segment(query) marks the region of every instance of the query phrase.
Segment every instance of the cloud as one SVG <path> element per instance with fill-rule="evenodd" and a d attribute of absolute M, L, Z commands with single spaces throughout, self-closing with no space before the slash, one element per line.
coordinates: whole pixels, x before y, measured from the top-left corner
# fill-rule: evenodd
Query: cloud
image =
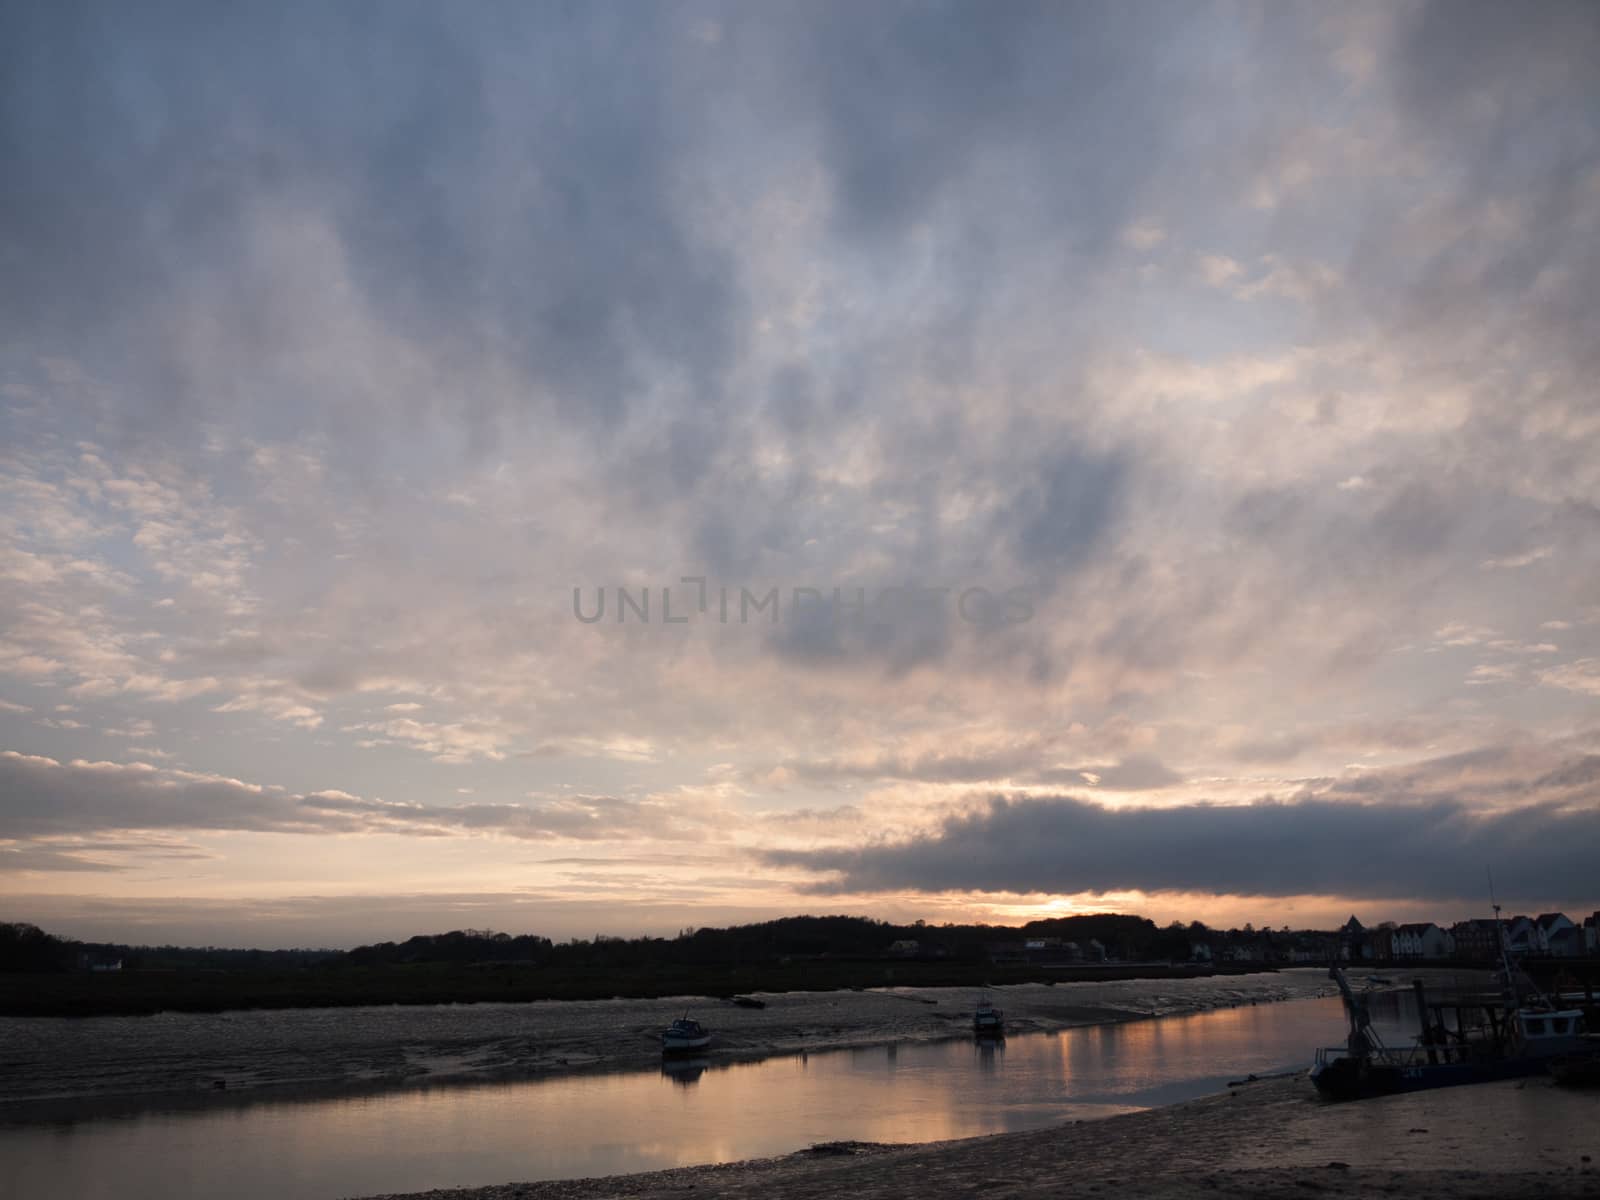
<path fill-rule="evenodd" d="M 207 829 L 316 831 L 316 823 L 295 820 L 292 806 L 283 794 L 224 777 L 158 769 L 148 765 L 79 761 L 64 763 L 49 758 L 4 751 L 0 759 L 0 837 L 23 838 L 132 829 Z"/>
<path fill-rule="evenodd" d="M 1552 547 L 1543 546 L 1516 555 L 1500 558 L 1484 560 L 1479 566 L 1485 570 L 1521 568 L 1547 558 L 1554 552 Z"/>
<path fill-rule="evenodd" d="M 1594 860 L 1600 849 L 1600 828 L 1593 822 L 1597 756 L 1578 757 L 1534 779 L 1517 774 L 1526 764 L 1507 754 L 1479 754 L 1432 761 L 1406 771 L 1358 773 L 1310 788 L 1291 801 L 1265 800 L 1243 805 L 1181 804 L 1156 808 L 1110 807 L 1072 796 L 992 797 L 971 810 L 948 817 L 929 835 L 859 847 L 768 852 L 767 862 L 831 876 L 812 888 L 828 894 L 913 890 L 1072 894 L 1129 891 L 1273 896 L 1320 895 L 1462 899 L 1479 894 L 1486 865 L 1519 894 L 1546 893 L 1585 902 L 1592 898 Z"/>
<path fill-rule="evenodd" d="M 1007 781 L 1018 784 L 1090 784 L 1109 790 L 1153 791 L 1182 781 L 1182 777 L 1150 754 L 1133 754 L 1118 762 L 1067 765 L 1060 762 L 1060 750 L 1035 740 L 1025 740 L 998 748 L 976 747 L 968 753 L 949 749 L 911 756 L 879 755 L 865 758 L 835 760 L 797 759 L 784 764 L 781 769 L 798 779 L 819 782 L 846 780 L 900 780 L 945 784 L 968 784 Z"/>
<path fill-rule="evenodd" d="M 470 803 L 450 805 L 387 802 L 333 790 L 298 794 L 228 778 L 136 763 L 70 762 L 0 751 L 0 837 L 15 840 L 73 837 L 104 831 L 141 830 L 240 831 L 298 834 L 398 834 L 416 836 L 494 835 L 529 840 L 706 839 L 729 825 L 728 817 L 702 798 L 693 804 L 669 795 L 637 798 L 594 795 L 544 796 L 523 804 Z M 22 850 L 56 853 L 45 845 Z"/>
<path fill-rule="evenodd" d="M 219 19 L 195 9 L 7 5 L 0 17 L 0 137 L 14 183 L 0 197 L 0 323 L 0 742 L 45 757 L 11 819 L 58 831 L 130 820 L 244 829 L 677 838 L 694 795 L 761 846 L 929 827 L 961 789 L 1112 794 L 1120 807 L 1295 794 L 1294 778 L 1562 735 L 1587 721 L 1600 647 L 1593 582 L 1599 567 L 1600 185 L 1593 6 L 1551 0 L 1532 18 L 1477 3 L 1242 14 L 1229 6 L 815 6 L 778 11 L 694 0 L 663 9 L 394 10 L 372 20 L 313 5 Z M 737 589 L 951 587 L 948 597 L 875 621 L 787 607 L 777 624 L 582 624 L 570 616 L 573 587 L 687 588 L 685 575 Z M 951 598 L 971 585 L 1028 590 L 1032 619 L 999 628 L 961 618 Z M 122 737 L 160 746 L 211 773 L 129 773 Z M 702 793 L 714 762 L 745 790 Z M 35 721 L 66 701 L 83 728 Z M 319 791 L 329 780 L 363 780 L 360 799 Z"/>
<path fill-rule="evenodd" d="M 673 804 L 666 798 L 631 798 L 577 795 L 540 797 L 527 804 L 464 803 L 449 806 L 384 803 L 326 791 L 302 798 L 301 806 L 320 819 L 323 815 L 356 818 L 365 832 L 392 832 L 431 835 L 486 833 L 525 840 L 627 840 L 643 838 L 679 839 L 716 837 L 721 814 Z"/>
<path fill-rule="evenodd" d="M 1545 685 L 1583 694 L 1600 695 L 1600 658 L 1575 660 L 1539 673 L 1539 681 Z"/>
<path fill-rule="evenodd" d="M 250 684 L 246 691 L 215 707 L 213 711 L 220 713 L 259 712 L 275 720 L 287 722 L 304 729 L 316 729 L 323 723 L 323 717 L 309 701 L 310 695 L 294 685 L 275 680 L 267 680 Z"/>
<path fill-rule="evenodd" d="M 1209 286 L 1217 288 L 1224 287 L 1243 274 L 1244 268 L 1236 261 L 1224 255 L 1206 255 L 1199 258 L 1198 269 L 1201 277 Z"/>
<path fill-rule="evenodd" d="M 1280 896 L 1320 894 L 1373 898 L 1413 895 L 1437 899 L 1472 897 L 1485 864 L 1495 865 L 1521 889 L 1543 889 L 1575 900 L 1589 896 L 1594 856 L 1600 849 L 1590 812 L 1528 806 L 1484 817 L 1447 802 L 1416 806 L 1338 804 L 1313 799 L 1297 803 L 1112 810 L 1079 799 L 997 799 L 976 815 L 949 819 L 936 837 L 906 844 L 849 851 L 771 851 L 765 856 L 771 864 L 837 874 L 815 891 L 852 893 L 908 890 L 1070 894 L 1127 891 Z M 1418 844 L 1430 847 L 1427 857 L 1416 854 Z"/>
<path fill-rule="evenodd" d="M 1125 243 L 1136 250 L 1147 251 L 1152 250 L 1166 240 L 1166 231 L 1159 223 L 1147 220 L 1132 224 L 1123 230 L 1122 239 Z"/>
<path fill-rule="evenodd" d="M 116 872 L 127 868 L 118 864 L 105 862 L 73 852 L 34 845 L 2 845 L 0 849 L 0 874 L 20 872 Z"/>

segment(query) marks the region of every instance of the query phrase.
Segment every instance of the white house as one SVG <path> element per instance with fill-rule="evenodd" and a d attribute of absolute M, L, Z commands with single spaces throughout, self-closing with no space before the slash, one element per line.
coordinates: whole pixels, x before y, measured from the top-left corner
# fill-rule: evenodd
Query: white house
<path fill-rule="evenodd" d="M 1586 952 L 1583 928 L 1570 924 L 1566 927 L 1558 929 L 1549 936 L 1549 952 L 1552 957 L 1561 958 L 1583 958 Z"/>
<path fill-rule="evenodd" d="M 1449 957 L 1453 951 L 1449 934 L 1433 922 L 1400 925 L 1394 932 L 1393 951 L 1395 958 L 1416 959 L 1440 959 Z"/>
<path fill-rule="evenodd" d="M 1510 919 L 1505 928 L 1506 939 L 1511 952 L 1518 955 L 1526 955 L 1536 953 L 1540 950 L 1537 927 L 1531 919 L 1525 916 L 1518 916 Z"/>
<path fill-rule="evenodd" d="M 1546 913 L 1539 916 L 1534 922 L 1539 952 L 1550 953 L 1553 948 L 1552 940 L 1561 930 L 1574 928 L 1574 923 L 1562 913 Z"/>

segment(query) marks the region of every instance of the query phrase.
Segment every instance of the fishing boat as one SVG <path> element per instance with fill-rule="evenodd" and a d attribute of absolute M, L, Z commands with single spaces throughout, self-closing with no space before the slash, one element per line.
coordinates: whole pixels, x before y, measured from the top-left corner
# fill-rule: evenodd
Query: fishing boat
<path fill-rule="evenodd" d="M 973 1019 L 973 1029 L 976 1036 L 983 1037 L 1004 1037 L 1004 1016 L 1003 1011 L 995 1007 L 986 996 L 975 1009 Z"/>
<path fill-rule="evenodd" d="M 674 1020 L 662 1035 L 662 1048 L 664 1054 L 687 1053 L 706 1048 L 710 1043 L 712 1034 L 699 1022 L 685 1015 Z"/>
<path fill-rule="evenodd" d="M 1524 995 L 1520 972 L 1514 967 L 1502 933 L 1502 992 L 1428 997 L 1420 979 L 1414 985 L 1421 1028 L 1413 1046 L 1389 1048 L 1372 1025 L 1364 998 L 1354 992 L 1337 962 L 1330 966 L 1330 975 L 1338 984 L 1351 1027 L 1344 1046 L 1317 1050 L 1310 1078 L 1321 1095 L 1334 1100 L 1346 1100 L 1549 1073 L 1553 1064 L 1586 1046 L 1584 1010 L 1563 1006 L 1538 993 Z"/>

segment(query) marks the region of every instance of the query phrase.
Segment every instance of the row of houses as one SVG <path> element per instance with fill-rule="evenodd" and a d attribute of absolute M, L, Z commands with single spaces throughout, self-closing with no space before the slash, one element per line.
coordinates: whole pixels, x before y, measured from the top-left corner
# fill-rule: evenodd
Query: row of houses
<path fill-rule="evenodd" d="M 1184 927 L 1175 923 L 1164 933 L 1177 939 L 1163 953 L 1205 963 L 1281 965 L 1292 964 L 1325 965 L 1332 959 L 1376 963 L 1436 961 L 1491 962 L 1501 953 L 1499 927 L 1503 927 L 1512 953 L 1520 958 L 1600 958 L 1600 914 L 1599 910 L 1578 924 L 1560 912 L 1514 917 L 1498 923 L 1491 919 L 1470 919 L 1445 927 L 1432 922 L 1397 924 L 1388 922 L 1369 928 L 1352 915 L 1344 925 L 1334 931 L 1245 929 L 1213 930 L 1197 923 Z M 1058 966 L 1108 961 L 1108 948 L 1093 938 L 1080 943 L 1052 936 L 986 944 L 984 949 L 990 961 L 1000 965 Z M 893 942 L 886 950 L 891 957 L 919 959 L 946 957 L 943 945 L 908 939 Z"/>
<path fill-rule="evenodd" d="M 1462 960 L 1490 961 L 1500 953 L 1500 930 L 1502 924 L 1492 919 L 1474 919 L 1458 922 L 1446 929 L 1432 922 L 1385 925 L 1367 929 L 1353 915 L 1340 932 L 1340 941 L 1345 950 L 1344 957 L 1369 961 Z M 1578 924 L 1562 913 L 1544 913 L 1536 917 L 1516 916 L 1502 923 L 1510 952 L 1519 957 L 1581 958 L 1600 955 L 1600 910 Z"/>
<path fill-rule="evenodd" d="M 1002 965 L 1058 966 L 1090 962 L 1106 962 L 1108 956 L 1105 946 L 1098 940 L 1092 938 L 1083 943 L 1054 937 L 1028 938 L 1019 942 L 991 943 L 984 948 L 991 962 Z"/>
<path fill-rule="evenodd" d="M 1190 941 L 1190 957 L 1195 961 L 1276 964 L 1325 964 L 1334 959 L 1375 962 L 1446 960 L 1489 962 L 1498 957 L 1501 945 L 1494 919 L 1465 920 L 1446 927 L 1430 922 L 1398 924 L 1388 923 L 1368 928 L 1353 916 L 1340 929 L 1332 931 L 1207 930 Z M 1578 924 L 1562 913 L 1544 913 L 1536 917 L 1518 916 L 1502 922 L 1512 952 L 1520 958 L 1600 958 L 1600 911 Z"/>

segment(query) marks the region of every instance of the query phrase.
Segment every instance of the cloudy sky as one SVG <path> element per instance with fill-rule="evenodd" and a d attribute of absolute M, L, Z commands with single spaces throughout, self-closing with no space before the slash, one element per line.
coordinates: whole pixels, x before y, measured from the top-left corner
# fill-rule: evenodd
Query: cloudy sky
<path fill-rule="evenodd" d="M 1582 914 L 1600 903 L 1600 7 L 1575 4 L 908 4 L 5 4 L 0 25 L 0 914 L 80 937 L 336 946 L 464 925 L 565 935 L 652 932 L 802 911 L 1001 921 L 1100 908 L 1257 925 L 1483 915 L 1490 865 L 1503 901 Z"/>

